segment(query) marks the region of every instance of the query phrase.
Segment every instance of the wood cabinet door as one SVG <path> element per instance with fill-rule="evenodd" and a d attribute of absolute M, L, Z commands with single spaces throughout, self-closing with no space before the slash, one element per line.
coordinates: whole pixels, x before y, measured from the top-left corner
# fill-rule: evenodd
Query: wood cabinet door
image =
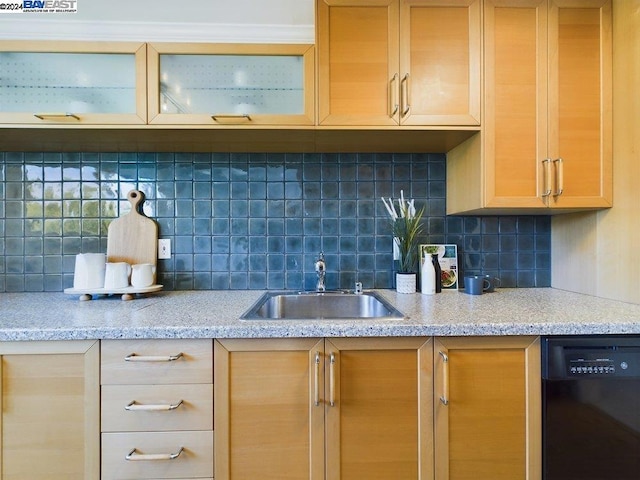
<path fill-rule="evenodd" d="M 480 125 L 481 2 L 477 0 L 400 0 L 400 117 L 402 125 Z"/>
<path fill-rule="evenodd" d="M 99 345 L 97 341 L 57 341 L 53 342 L 0 342 L 1 405 L 0 476 L 1 480 L 97 480 L 100 476 L 100 426 Z"/>
<path fill-rule="evenodd" d="M 432 340 L 423 338 L 387 338 L 383 339 L 361 338 L 348 339 L 334 338 L 326 340 L 325 357 L 325 387 L 327 480 L 360 480 L 365 479 L 388 480 L 433 479 L 432 394 Z"/>
<path fill-rule="evenodd" d="M 399 121 L 399 42 L 398 25 L 399 5 L 397 0 L 318 0 L 316 21 L 318 66 L 318 108 L 320 125 L 397 125 Z"/>
<path fill-rule="evenodd" d="M 552 165 L 547 152 L 547 0 L 486 0 L 484 10 L 484 36 L 485 42 L 484 75 L 485 89 L 483 147 L 485 187 L 485 206 L 499 208 L 546 208 L 546 201 L 549 197 Z"/>
<path fill-rule="evenodd" d="M 435 462 L 436 480 L 539 480 L 541 476 L 541 387 L 539 338 L 535 337 L 451 337 L 436 339 L 434 344 Z"/>
<path fill-rule="evenodd" d="M 555 179 L 552 189 L 551 206 L 559 208 L 593 207 L 607 207 L 612 205 L 612 9 L 610 0 L 550 0 L 549 19 L 549 50 L 550 54 L 549 79 L 549 155 L 553 162 Z"/>
<path fill-rule="evenodd" d="M 324 476 L 324 410 L 321 391 L 324 384 L 322 359 L 324 344 L 322 339 L 261 339 L 257 340 L 215 340 L 214 345 L 214 384 L 215 480 L 281 480 L 285 478 L 293 480 L 322 480 Z"/>

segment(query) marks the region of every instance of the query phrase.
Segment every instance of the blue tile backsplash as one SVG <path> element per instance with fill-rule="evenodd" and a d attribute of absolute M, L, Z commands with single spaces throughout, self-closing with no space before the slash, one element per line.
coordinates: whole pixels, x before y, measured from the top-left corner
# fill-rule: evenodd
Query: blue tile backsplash
<path fill-rule="evenodd" d="M 365 288 L 389 288 L 393 286 L 392 238 L 381 196 L 397 198 L 403 189 L 406 197 L 416 198 L 416 207 L 426 205 L 424 243 L 457 243 L 461 274 L 486 272 L 501 277 L 502 287 L 541 287 L 550 286 L 550 216 L 445 216 L 446 167 L 445 154 L 386 154 L 88 153 L 26 153 L 0 152 L 0 292 L 60 291 L 72 285 L 75 254 L 85 252 L 105 252 L 109 221 L 130 211 L 126 193 L 133 188 L 145 193 L 144 213 L 158 222 L 160 238 L 172 239 L 172 260 L 158 260 L 159 280 L 167 290 L 207 289 L 310 289 L 315 287 L 314 261 L 321 250 L 327 258 L 327 288 L 352 288 L 355 281 L 361 281 Z"/>

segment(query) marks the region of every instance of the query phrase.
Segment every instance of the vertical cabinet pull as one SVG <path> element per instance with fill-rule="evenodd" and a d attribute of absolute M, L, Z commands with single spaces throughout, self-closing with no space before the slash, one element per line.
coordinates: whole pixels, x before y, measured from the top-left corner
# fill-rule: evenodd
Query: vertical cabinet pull
<path fill-rule="evenodd" d="M 390 87 L 390 96 L 389 94 L 390 102 L 390 107 L 389 109 L 390 113 L 390 117 L 394 117 L 397 113 L 399 108 L 398 93 L 397 83 L 399 76 L 396 72 L 393 77 L 389 83 Z"/>
<path fill-rule="evenodd" d="M 439 351 L 439 354 L 442 358 L 443 366 L 442 370 L 443 374 L 443 383 L 442 381 L 443 388 L 443 392 L 440 398 L 441 403 L 446 406 L 449 402 L 449 387 L 448 356 L 444 351 Z"/>
<path fill-rule="evenodd" d="M 177 355 L 157 356 L 148 356 L 138 355 L 134 353 L 126 356 L 123 360 L 130 362 L 166 362 L 175 361 L 182 357 L 184 353 L 178 353 Z"/>
<path fill-rule="evenodd" d="M 551 158 L 547 158 L 542 161 L 544 172 L 544 192 L 541 197 L 547 197 L 551 194 L 552 190 L 551 185 Z"/>
<path fill-rule="evenodd" d="M 183 447 L 180 447 L 179 451 L 175 453 L 159 454 L 141 454 L 137 453 L 137 449 L 135 448 L 128 453 L 124 458 L 128 461 L 151 461 L 174 460 L 180 456 L 184 449 Z"/>
<path fill-rule="evenodd" d="M 314 360 L 314 405 L 318 407 L 320 403 L 319 388 L 320 363 L 320 353 L 316 352 Z"/>
<path fill-rule="evenodd" d="M 401 90 L 402 112 L 402 117 L 406 116 L 409 112 L 410 108 L 410 101 L 409 78 L 409 73 L 406 73 L 401 82 Z"/>
<path fill-rule="evenodd" d="M 330 378 L 329 385 L 330 393 L 329 397 L 331 407 L 335 406 L 335 366 L 336 360 L 335 353 L 331 353 L 330 356 L 330 372 L 329 370 Z"/>
<path fill-rule="evenodd" d="M 554 196 L 558 197 L 558 196 L 562 195 L 564 187 L 563 172 L 564 168 L 563 167 L 563 159 L 560 157 L 552 161 L 556 167 L 556 190 Z"/>

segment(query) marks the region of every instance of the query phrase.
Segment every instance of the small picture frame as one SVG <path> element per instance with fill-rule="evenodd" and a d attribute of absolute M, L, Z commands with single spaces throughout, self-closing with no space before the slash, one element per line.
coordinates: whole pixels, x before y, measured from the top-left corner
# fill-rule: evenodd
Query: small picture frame
<path fill-rule="evenodd" d="M 457 252 L 457 245 L 453 244 L 423 244 L 419 246 L 420 260 L 420 265 L 423 264 L 425 257 L 430 257 L 432 253 L 437 253 L 440 266 L 442 273 L 442 290 L 450 290 L 457 291 L 459 287 L 459 274 Z"/>

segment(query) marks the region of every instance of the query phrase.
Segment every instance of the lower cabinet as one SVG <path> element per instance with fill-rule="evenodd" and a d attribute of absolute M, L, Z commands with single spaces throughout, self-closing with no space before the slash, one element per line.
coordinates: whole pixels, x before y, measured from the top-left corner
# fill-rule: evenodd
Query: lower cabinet
<path fill-rule="evenodd" d="M 330 339 L 254 340 L 219 340 L 214 344 L 215 360 L 216 480 L 281 479 L 414 479 L 431 478 L 432 463 L 431 390 L 432 340 L 424 338 L 352 339 Z"/>
<path fill-rule="evenodd" d="M 101 367 L 101 384 L 102 476 L 102 480 L 153 479 L 204 479 L 213 477 L 213 360 L 212 341 L 204 339 L 183 340 L 179 339 L 158 340 L 104 340 L 102 344 Z"/>
<path fill-rule="evenodd" d="M 35 342 L 0 342 L 0 387 L 2 413 L 0 417 L 1 438 L 0 443 L 0 480 L 96 480 L 100 478 L 99 367 L 99 341 L 55 341 Z"/>
<path fill-rule="evenodd" d="M 434 341 L 434 366 L 435 478 L 457 480 L 539 480 L 541 476 L 541 364 L 539 339 L 534 337 L 441 337 Z"/>
<path fill-rule="evenodd" d="M 184 340 L 114 340 L 96 341 L 0 342 L 0 434 L 0 480 L 194 479 L 261 480 L 540 480 L 541 472 L 540 350 L 538 337 L 445 337 L 256 339 Z"/>
<path fill-rule="evenodd" d="M 417 338 L 354 338 L 261 340 L 220 340 L 214 342 L 215 410 L 216 425 L 215 478 L 219 480 L 281 479 L 374 480 L 423 480 L 540 479 L 540 361 L 538 340 L 534 337 L 477 337 L 428 339 Z"/>

